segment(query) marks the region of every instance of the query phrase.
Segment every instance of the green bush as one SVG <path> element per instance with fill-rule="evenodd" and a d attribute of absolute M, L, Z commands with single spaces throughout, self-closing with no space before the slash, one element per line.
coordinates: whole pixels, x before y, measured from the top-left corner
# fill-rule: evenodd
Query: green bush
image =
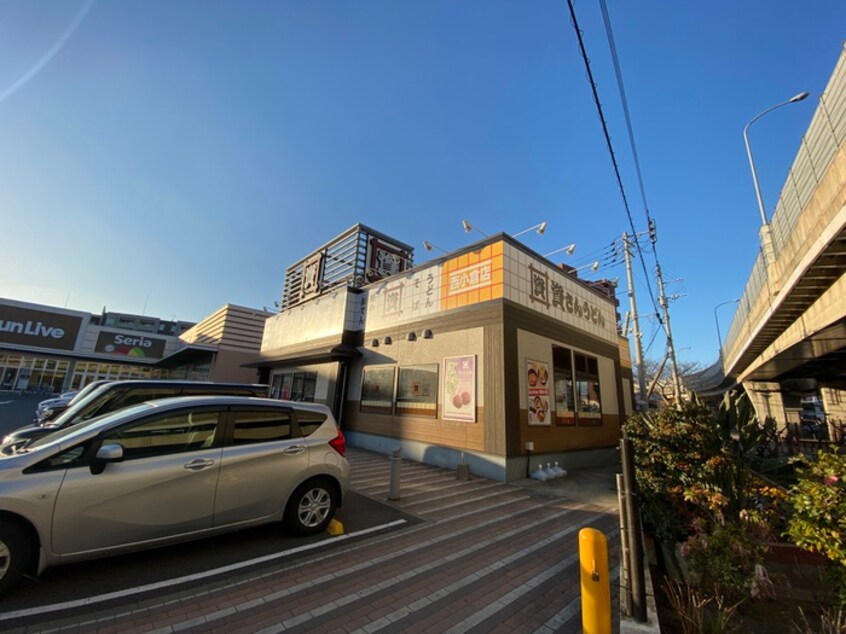
<path fill-rule="evenodd" d="M 835 591 L 834 603 L 841 607 L 846 607 L 846 456 L 820 452 L 814 461 L 809 461 L 803 457 L 797 459 L 797 483 L 791 488 L 792 498 L 792 512 L 788 521 L 787 533 L 794 543 L 804 549 L 821 554 L 831 562 L 829 567 L 830 585 Z"/>
<path fill-rule="evenodd" d="M 762 461 L 760 448 L 765 439 L 765 428 L 758 423 L 748 399 L 744 396 L 727 396 L 715 417 L 706 406 L 695 399 L 677 408 L 666 408 L 653 414 L 640 414 L 627 420 L 625 431 L 634 446 L 637 481 L 643 519 L 657 539 L 667 542 L 684 541 L 683 553 L 702 588 L 714 596 L 723 596 L 732 601 L 751 595 L 756 567 L 761 563 L 769 530 L 766 513 L 760 508 L 760 496 L 749 467 Z"/>

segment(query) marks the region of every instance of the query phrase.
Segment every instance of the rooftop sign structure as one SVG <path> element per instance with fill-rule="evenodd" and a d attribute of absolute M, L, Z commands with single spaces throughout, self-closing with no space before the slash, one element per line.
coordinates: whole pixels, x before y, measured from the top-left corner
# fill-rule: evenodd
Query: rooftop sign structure
<path fill-rule="evenodd" d="M 343 286 L 358 288 L 404 271 L 413 266 L 413 247 L 389 237 L 362 224 L 357 224 L 292 265 L 287 269 L 281 305 L 283 310 Z"/>

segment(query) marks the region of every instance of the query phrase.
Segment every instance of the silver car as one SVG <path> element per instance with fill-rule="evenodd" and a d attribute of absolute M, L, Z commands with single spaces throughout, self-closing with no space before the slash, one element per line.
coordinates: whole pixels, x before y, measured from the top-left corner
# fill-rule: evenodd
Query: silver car
<path fill-rule="evenodd" d="M 200 396 L 163 399 L 132 406 L 96 419 L 83 426 L 72 426 L 36 441 L 20 453 L 0 458 L 0 593 L 13 586 L 25 572 L 39 573 L 48 566 L 163 545 L 280 520 L 296 535 L 313 534 L 325 529 L 344 497 L 350 479 L 344 438 L 327 406 L 235 396 Z"/>

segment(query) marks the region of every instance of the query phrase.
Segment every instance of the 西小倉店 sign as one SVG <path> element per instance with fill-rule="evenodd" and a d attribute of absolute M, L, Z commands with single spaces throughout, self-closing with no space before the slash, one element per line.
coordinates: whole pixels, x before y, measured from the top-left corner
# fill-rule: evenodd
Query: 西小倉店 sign
<path fill-rule="evenodd" d="M 490 285 L 492 280 L 492 265 L 490 260 L 477 263 L 449 273 L 447 294 L 451 296 L 459 293 L 484 287 Z"/>

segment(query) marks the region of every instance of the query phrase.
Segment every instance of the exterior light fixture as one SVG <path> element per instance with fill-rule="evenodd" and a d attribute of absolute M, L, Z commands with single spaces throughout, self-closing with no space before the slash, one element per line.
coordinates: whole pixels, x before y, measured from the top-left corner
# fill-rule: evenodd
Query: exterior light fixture
<path fill-rule="evenodd" d="M 407 333 L 406 338 L 407 341 L 416 341 L 417 337 L 415 332 L 412 331 Z"/>
<path fill-rule="evenodd" d="M 510 237 L 515 238 L 531 231 L 536 230 L 538 235 L 543 235 L 547 227 L 547 222 L 545 221 L 538 224 L 516 233 Z"/>
<path fill-rule="evenodd" d="M 572 256 L 576 248 L 576 243 L 571 244 L 552 251 L 544 255 L 544 257 L 548 257 L 555 254 L 562 252 L 566 252 L 567 256 Z"/>
<path fill-rule="evenodd" d="M 379 346 L 379 342 L 378 338 L 373 338 L 370 343 L 371 347 L 375 347 L 374 348 Z"/>
<path fill-rule="evenodd" d="M 474 230 L 478 232 L 485 237 L 489 237 L 489 236 L 470 223 L 466 220 L 462 220 L 463 228 L 466 234 Z"/>
<path fill-rule="evenodd" d="M 385 345 L 391 345 L 392 343 L 392 339 L 390 336 L 386 336 L 383 341 Z"/>
<path fill-rule="evenodd" d="M 422 335 L 424 339 L 429 339 L 433 338 L 433 334 L 432 330 L 428 329 L 424 329 Z"/>
<path fill-rule="evenodd" d="M 600 261 L 598 260 L 590 264 L 575 268 L 567 272 L 574 274 L 581 270 L 588 268 L 593 272 L 595 272 L 599 269 L 600 265 Z"/>
<path fill-rule="evenodd" d="M 428 241 L 424 240 L 423 242 L 423 246 L 426 251 L 430 253 L 433 249 L 437 249 L 445 254 L 449 254 L 446 250 Z"/>

